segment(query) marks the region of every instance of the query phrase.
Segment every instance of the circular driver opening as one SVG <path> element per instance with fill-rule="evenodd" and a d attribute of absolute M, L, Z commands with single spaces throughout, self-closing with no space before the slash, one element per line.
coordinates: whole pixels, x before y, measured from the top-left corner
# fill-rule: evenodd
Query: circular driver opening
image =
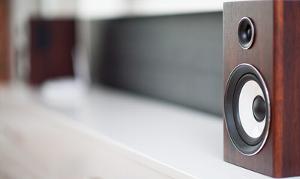
<path fill-rule="evenodd" d="M 239 42 L 242 48 L 245 49 L 249 49 L 252 45 L 254 40 L 255 32 L 254 25 L 251 19 L 247 17 L 243 17 L 240 21 L 239 23 L 238 30 L 238 34 Z"/>

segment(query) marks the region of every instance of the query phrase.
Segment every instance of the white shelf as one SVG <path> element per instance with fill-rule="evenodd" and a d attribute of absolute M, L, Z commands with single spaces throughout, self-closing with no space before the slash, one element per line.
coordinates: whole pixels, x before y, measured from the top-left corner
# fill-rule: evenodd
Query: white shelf
<path fill-rule="evenodd" d="M 160 101 L 152 100 L 116 91 L 100 88 L 92 90 L 89 94 L 83 109 L 80 113 L 79 121 L 108 137 L 125 145 L 132 149 L 171 167 L 184 172 L 196 178 L 266 178 L 266 176 L 229 164 L 223 161 L 223 122 L 221 118 L 194 110 L 189 109 L 174 105 L 164 103 Z"/>
<path fill-rule="evenodd" d="M 73 175 L 80 173 L 86 176 L 98 176 L 99 171 L 105 178 L 209 178 L 269 178 L 263 175 L 223 162 L 223 128 L 222 119 L 208 114 L 155 100 L 145 98 L 105 88 L 92 88 L 73 112 L 59 112 L 52 107 L 42 105 L 33 98 L 37 93 L 26 88 L 22 90 L 14 88 L 8 89 L 0 90 L 0 99 L 1 125 L 11 130 L 13 135 L 0 135 L 1 139 L 6 138 L 6 144 L 0 139 L 0 146 L 8 146 L 0 150 L 0 158 L 4 156 L 19 164 L 13 166 L 15 170 L 23 171 L 23 175 L 17 177 L 24 176 L 24 164 L 30 160 L 32 167 L 29 171 L 39 170 L 38 174 L 50 172 L 52 175 L 56 170 L 69 171 L 79 170 Z M 14 144 L 14 140 L 20 141 Z M 0 160 L 0 165 L 4 164 Z M 79 167 L 84 169 L 75 169 Z"/>

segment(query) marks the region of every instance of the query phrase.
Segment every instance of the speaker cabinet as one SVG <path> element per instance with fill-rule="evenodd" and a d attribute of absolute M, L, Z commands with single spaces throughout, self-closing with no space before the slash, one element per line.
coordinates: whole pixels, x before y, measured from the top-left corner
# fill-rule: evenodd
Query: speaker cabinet
<path fill-rule="evenodd" d="M 75 19 L 59 19 L 61 18 L 53 19 L 34 18 L 30 20 L 30 69 L 29 80 L 30 84 L 35 85 L 39 85 L 46 81 L 50 79 L 54 79 L 64 77 L 74 77 L 73 61 L 73 57 L 72 57 L 76 43 L 76 23 Z"/>
<path fill-rule="evenodd" d="M 224 147 L 224 160 L 228 162 L 269 176 L 277 177 L 300 176 L 300 20 L 300 1 L 242 1 L 240 2 L 228 2 L 224 3 L 223 24 L 224 32 Z"/>

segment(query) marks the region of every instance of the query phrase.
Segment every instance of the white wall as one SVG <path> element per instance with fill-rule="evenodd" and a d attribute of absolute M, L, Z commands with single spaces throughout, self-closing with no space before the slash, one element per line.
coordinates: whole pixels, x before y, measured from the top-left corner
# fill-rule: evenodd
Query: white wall
<path fill-rule="evenodd" d="M 10 0 L 11 12 L 10 16 L 11 20 L 10 19 L 11 51 L 12 63 L 11 67 L 12 67 L 11 71 L 12 81 L 23 80 L 27 77 L 27 74 L 29 66 L 28 39 L 29 35 L 28 28 L 28 21 L 30 17 L 38 13 L 39 5 L 39 0 Z"/>
<path fill-rule="evenodd" d="M 75 16 L 77 12 L 77 8 L 78 0 L 40 0 L 40 15 L 50 18 L 53 17 L 71 17 Z"/>
<path fill-rule="evenodd" d="M 170 14 L 187 13 L 198 12 L 217 11 L 221 11 L 223 4 L 223 0 L 184 0 L 186 1 L 178 0 L 78 0 L 77 14 L 79 18 L 87 19 L 104 18 L 108 18 L 121 16 L 128 15 L 155 15 Z"/>
<path fill-rule="evenodd" d="M 77 14 L 79 18 L 87 19 L 104 18 L 108 18 L 120 16 L 125 15 L 128 13 L 130 0 L 78 0 L 77 9 Z"/>
<path fill-rule="evenodd" d="M 132 12 L 136 14 L 162 14 L 185 13 L 198 12 L 217 11 L 222 10 L 222 8 L 223 0 L 183 0 L 185 1 L 179 0 L 132 0 Z"/>

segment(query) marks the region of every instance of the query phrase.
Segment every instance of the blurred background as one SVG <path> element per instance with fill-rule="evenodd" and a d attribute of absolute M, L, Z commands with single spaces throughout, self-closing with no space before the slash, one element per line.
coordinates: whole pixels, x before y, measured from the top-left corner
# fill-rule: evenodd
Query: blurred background
<path fill-rule="evenodd" d="M 23 83 L 38 87 L 47 86 L 48 82 L 60 81 L 59 85 L 66 87 L 78 82 L 86 86 L 93 85 L 104 85 L 126 90 L 132 92 L 199 109 L 216 114 L 221 115 L 222 63 L 222 0 L 206 1 L 199 1 L 191 0 L 187 1 L 151 0 L 49 0 L 1 0 L 1 63 L 0 78 L 2 82 L 17 83 Z M 68 84 L 63 86 L 62 80 Z"/>
<path fill-rule="evenodd" d="M 6 136 L 9 141 L 22 139 L 26 133 L 18 134 L 19 119 L 30 115 L 24 110 L 30 107 L 30 101 L 36 101 L 40 104 L 78 119 L 78 111 L 85 109 L 100 110 L 106 120 L 98 112 L 87 115 L 94 117 L 104 131 L 108 131 L 108 124 L 119 126 L 116 121 L 107 122 L 111 115 L 119 119 L 123 113 L 134 113 L 138 110 L 140 105 L 133 105 L 130 99 L 124 101 L 123 97 L 119 97 L 115 92 L 127 95 L 156 101 L 156 108 L 161 108 L 160 104 L 169 104 L 199 112 L 204 112 L 217 117 L 221 122 L 222 108 L 223 72 L 222 50 L 223 46 L 222 27 L 222 0 L 69 0 L 0 0 L 0 105 L 2 109 L 0 136 Z M 9 178 L 21 178 L 15 172 L 0 162 L 0 175 L 4 173 Z M 0 150 L 0 160 L 8 156 L 19 157 L 14 153 L 4 153 L 17 146 Z M 14 130 L 17 135 L 7 137 L 4 131 L 8 129 Z M 142 108 L 137 114 L 143 117 L 145 111 L 152 111 Z M 111 132 L 112 136 L 125 135 L 119 132 Z M 8 144 L 0 141 L 0 148 Z M 155 133 L 149 126 L 149 135 Z M 29 121 L 24 126 L 35 122 Z M 23 170 L 26 162 L 19 169 Z M 24 102 L 23 96 L 29 98 Z M 101 95 L 98 99 L 94 94 Z M 10 116 L 19 114 L 15 118 Z M 122 125 L 126 126 L 124 119 Z M 139 135 L 133 132 L 133 136 Z M 11 105 L 10 111 L 7 106 Z M 32 160 L 28 158 L 23 161 Z M 115 115 L 120 112 L 120 116 Z M 32 140 L 36 142 L 41 140 Z"/>

